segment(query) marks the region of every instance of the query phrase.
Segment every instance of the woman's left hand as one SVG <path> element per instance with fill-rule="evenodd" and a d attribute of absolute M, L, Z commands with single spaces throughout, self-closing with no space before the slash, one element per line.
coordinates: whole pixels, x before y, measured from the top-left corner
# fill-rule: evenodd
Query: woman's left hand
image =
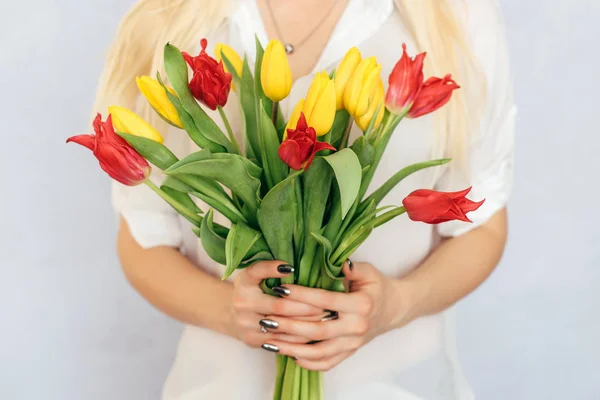
<path fill-rule="evenodd" d="M 401 281 L 386 277 L 370 264 L 354 262 L 352 270 L 346 262 L 343 271 L 350 285 L 350 293 L 340 293 L 294 285 L 282 285 L 290 291 L 286 297 L 291 300 L 315 306 L 327 310 L 337 311 L 338 319 L 320 322 L 312 322 L 267 315 L 267 319 L 276 322 L 277 328 L 271 330 L 296 336 L 306 337 L 318 343 L 310 344 L 297 344 L 280 341 L 272 341 L 262 346 L 267 350 L 297 358 L 297 365 L 310 370 L 326 371 L 337 365 L 375 337 L 406 323 L 409 308 L 406 300 L 398 288 Z"/>

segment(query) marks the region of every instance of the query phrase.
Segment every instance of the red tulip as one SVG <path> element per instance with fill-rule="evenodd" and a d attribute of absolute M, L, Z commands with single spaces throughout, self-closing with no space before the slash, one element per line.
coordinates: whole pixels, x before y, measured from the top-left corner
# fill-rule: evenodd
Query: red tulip
<path fill-rule="evenodd" d="M 195 98 L 212 110 L 216 110 L 218 106 L 223 107 L 227 102 L 232 80 L 232 75 L 224 70 L 223 63 L 216 60 L 206 53 L 207 40 L 202 38 L 201 43 L 202 50 L 199 55 L 194 57 L 184 52 L 182 53 L 186 61 L 192 69 L 193 73 L 192 79 L 189 85 L 191 92 Z"/>
<path fill-rule="evenodd" d="M 426 53 L 418 54 L 413 60 L 408 54 L 406 50 L 406 44 L 403 44 L 403 54 L 401 58 L 394 67 L 389 77 L 389 88 L 386 97 L 386 106 L 391 113 L 398 115 L 404 114 L 409 107 L 414 103 L 421 90 L 424 78 L 423 71 L 423 63 Z"/>
<path fill-rule="evenodd" d="M 316 140 L 316 133 L 314 129 L 308 126 L 304 113 L 301 113 L 296 128 L 287 130 L 287 139 L 283 141 L 278 150 L 279 157 L 289 166 L 295 170 L 307 169 L 312 162 L 317 152 L 324 150 L 336 150 L 331 144 L 324 142 L 320 142 Z"/>
<path fill-rule="evenodd" d="M 471 187 L 464 190 L 457 192 L 441 192 L 430 190 L 422 189 L 414 191 L 403 200 L 403 204 L 411 220 L 424 222 L 430 224 L 436 224 L 449 221 L 456 220 L 467 222 L 472 222 L 466 215 L 466 213 L 475 211 L 486 201 L 474 202 L 464 197 L 471 191 Z"/>
<path fill-rule="evenodd" d="M 461 87 L 452 79 L 450 73 L 443 78 L 431 77 L 424 83 L 419 94 L 411 108 L 407 116 L 411 118 L 416 118 L 430 113 L 440 108 L 449 102 L 452 96 L 452 92 Z"/>
<path fill-rule="evenodd" d="M 98 114 L 93 124 L 95 135 L 90 134 L 78 135 L 67 139 L 67 143 L 74 142 L 79 144 L 93 151 L 94 155 L 98 160 L 102 169 L 110 176 L 117 181 L 125 185 L 131 186 L 135 186 L 144 182 L 150 174 L 151 169 L 147 161 L 132 147 L 122 138 L 115 133 L 112 123 L 112 119 L 110 115 L 104 123 L 100 114 Z"/>

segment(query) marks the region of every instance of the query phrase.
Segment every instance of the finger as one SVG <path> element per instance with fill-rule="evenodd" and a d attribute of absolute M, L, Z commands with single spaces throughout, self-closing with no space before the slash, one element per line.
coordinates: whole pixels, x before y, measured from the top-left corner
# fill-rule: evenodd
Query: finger
<path fill-rule="evenodd" d="M 358 337 L 354 337 L 346 336 L 320 342 L 313 344 L 297 344 L 274 340 L 265 342 L 263 349 L 299 359 L 304 359 L 310 361 L 319 361 L 334 357 L 342 353 L 358 349 L 363 341 Z"/>
<path fill-rule="evenodd" d="M 270 278 L 283 278 L 288 276 L 294 272 L 294 268 L 290 265 L 282 261 L 262 261 L 248 267 L 245 271 L 246 273 L 242 274 L 242 283 L 249 285 L 259 285 L 264 280 Z"/>
<path fill-rule="evenodd" d="M 307 337 L 314 341 L 322 341 L 344 336 L 361 336 L 367 333 L 368 327 L 365 319 L 356 314 L 344 314 L 342 318 L 325 322 L 312 322 L 273 316 L 269 316 L 262 321 L 262 324 L 274 331 L 298 336 Z"/>
<path fill-rule="evenodd" d="M 356 262 L 352 262 L 349 258 L 343 265 L 342 270 L 345 277 L 348 281 L 352 281 L 356 282 L 367 283 L 373 281 L 375 276 L 374 274 L 376 271 L 372 265 L 368 263 Z"/>
<path fill-rule="evenodd" d="M 234 308 L 239 312 L 249 312 L 262 315 L 276 315 L 286 317 L 295 317 L 314 316 L 323 314 L 324 310 L 309 304 L 299 302 L 285 298 L 279 298 L 260 293 L 253 296 L 244 296 L 242 295 L 234 297 L 233 302 Z"/>
<path fill-rule="evenodd" d="M 238 316 L 236 320 L 237 326 L 240 327 L 246 336 L 244 341 L 248 343 L 249 339 L 257 348 L 266 341 L 271 340 L 278 340 L 296 343 L 308 343 L 311 339 L 276 331 L 272 329 L 265 332 L 261 323 L 265 319 L 260 314 L 246 313 Z"/>
<path fill-rule="evenodd" d="M 242 334 L 242 341 L 246 344 L 254 348 L 260 348 L 263 344 L 271 342 L 282 343 L 286 343 L 303 344 L 310 340 L 309 339 L 285 334 L 281 334 L 273 332 L 264 333 L 260 331 L 247 331 Z"/>
<path fill-rule="evenodd" d="M 341 293 L 320 289 L 310 288 L 297 285 L 287 284 L 282 287 L 289 289 L 289 293 L 285 298 L 307 304 L 323 309 L 335 310 L 340 313 L 361 313 L 365 307 L 365 302 L 369 301 L 364 293 Z"/>
<path fill-rule="evenodd" d="M 325 372 L 330 370 L 355 353 L 355 351 L 347 351 L 339 354 L 333 357 L 327 359 L 316 361 L 307 360 L 301 359 L 297 359 L 295 363 L 303 368 L 314 371 L 321 371 Z"/>

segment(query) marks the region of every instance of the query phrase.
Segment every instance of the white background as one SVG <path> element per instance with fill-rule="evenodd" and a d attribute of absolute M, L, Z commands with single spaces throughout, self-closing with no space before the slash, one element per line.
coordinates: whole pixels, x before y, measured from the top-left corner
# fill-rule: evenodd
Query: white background
<path fill-rule="evenodd" d="M 8 400 L 106 400 L 157 399 L 178 339 L 180 326 L 151 308 L 126 283 L 115 257 L 115 222 L 109 204 L 109 183 L 87 151 L 63 143 L 67 136 L 85 131 L 104 52 L 120 19 L 132 0 L 36 0 L 0 3 L 0 137 L 0 214 L 0 398 Z M 600 230 L 598 226 L 600 130 L 597 126 L 600 60 L 598 53 L 600 5 L 597 0 L 502 0 L 511 52 L 519 114 L 517 142 L 517 181 L 510 209 L 510 241 L 502 264 L 489 282 L 459 306 L 459 344 L 461 358 L 480 400 L 590 400 L 600 398 Z"/>

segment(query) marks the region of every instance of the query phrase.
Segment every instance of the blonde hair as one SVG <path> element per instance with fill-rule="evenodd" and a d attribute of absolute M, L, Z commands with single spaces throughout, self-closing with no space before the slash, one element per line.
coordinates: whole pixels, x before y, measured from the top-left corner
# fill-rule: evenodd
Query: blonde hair
<path fill-rule="evenodd" d="M 140 75 L 153 75 L 159 70 L 164 77 L 162 44 L 170 42 L 182 49 L 193 49 L 201 37 L 211 35 L 227 17 L 231 10 L 231 0 L 139 0 L 126 15 L 119 26 L 116 39 L 109 52 L 97 93 L 95 111 L 102 112 L 110 105 L 117 104 L 134 109 L 161 132 L 166 125 L 140 97 L 134 78 Z M 448 3 L 452 0 L 395 0 L 395 4 L 415 41 L 419 51 L 427 51 L 428 55 L 425 67 L 426 76 L 442 76 L 450 72 L 463 87 L 468 76 L 470 84 L 482 89 L 486 85 L 469 45 L 463 24 L 459 21 L 458 9 Z M 479 117 L 482 97 L 472 96 L 470 100 L 465 90 L 455 92 L 450 104 L 434 114 L 437 139 L 431 153 L 435 157 L 449 156 L 464 161 L 464 152 L 470 133 Z"/>

